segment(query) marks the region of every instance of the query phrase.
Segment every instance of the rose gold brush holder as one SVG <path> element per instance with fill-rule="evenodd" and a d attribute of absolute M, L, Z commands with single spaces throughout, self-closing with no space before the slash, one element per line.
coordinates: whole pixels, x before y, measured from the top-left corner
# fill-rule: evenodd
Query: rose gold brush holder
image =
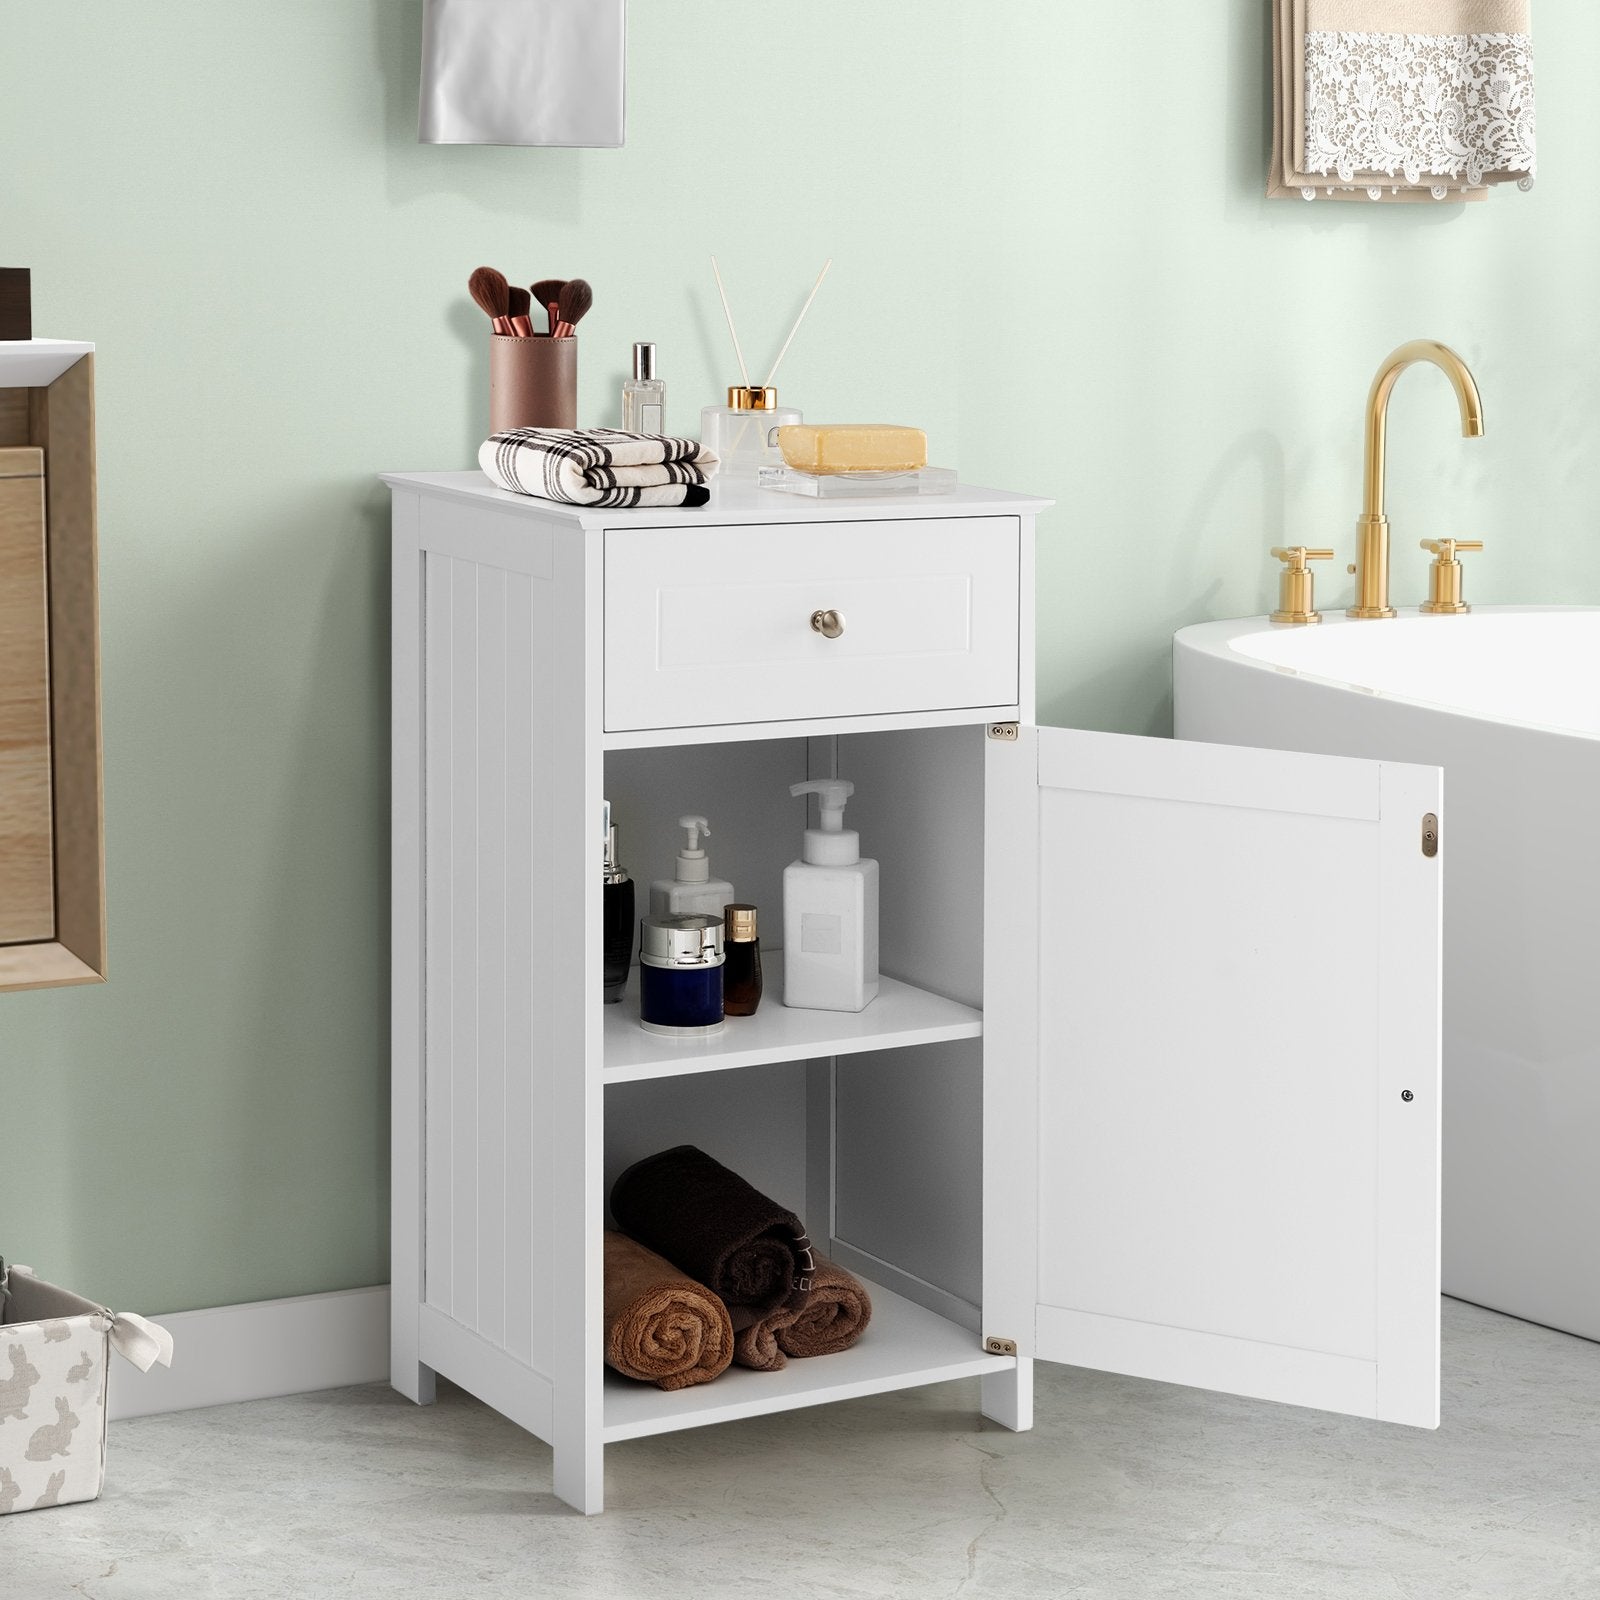
<path fill-rule="evenodd" d="M 492 334 L 490 353 L 490 432 L 495 433 L 517 428 L 536 427 L 571 429 L 577 427 L 577 338 L 557 338 L 542 334 L 528 337 Z"/>

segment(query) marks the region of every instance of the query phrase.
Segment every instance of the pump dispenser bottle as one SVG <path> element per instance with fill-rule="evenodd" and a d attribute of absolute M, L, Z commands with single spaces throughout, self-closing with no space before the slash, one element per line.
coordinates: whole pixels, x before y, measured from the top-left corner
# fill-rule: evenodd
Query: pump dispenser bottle
<path fill-rule="evenodd" d="M 721 919 L 724 906 L 737 899 L 731 882 L 711 876 L 709 858 L 700 844 L 701 836 L 709 836 L 711 832 L 707 818 L 697 815 L 686 815 L 678 818 L 678 826 L 684 830 L 685 841 L 677 856 L 675 878 L 654 880 L 650 886 L 649 913 L 652 917 L 709 914 Z"/>
<path fill-rule="evenodd" d="M 789 1007 L 859 1013 L 877 996 L 879 985 L 878 896 L 879 869 L 877 860 L 860 858 L 859 833 L 843 827 L 844 802 L 855 792 L 852 782 L 834 779 L 792 784 L 791 795 L 818 794 L 821 826 L 804 831 L 801 859 L 790 864 L 784 872 L 784 1004 Z"/>

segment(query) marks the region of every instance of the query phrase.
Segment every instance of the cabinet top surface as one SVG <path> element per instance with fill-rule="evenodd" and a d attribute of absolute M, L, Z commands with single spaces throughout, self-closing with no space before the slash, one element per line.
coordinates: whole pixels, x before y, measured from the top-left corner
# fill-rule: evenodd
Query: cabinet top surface
<path fill-rule="evenodd" d="M 36 338 L 28 341 L 0 341 L 0 388 L 46 387 L 81 358 L 94 352 L 95 346 L 90 342 Z"/>
<path fill-rule="evenodd" d="M 760 489 L 752 483 L 713 483 L 711 501 L 702 507 L 615 509 L 575 506 L 499 490 L 479 470 L 429 473 L 387 473 L 380 475 L 390 488 L 490 504 L 581 529 L 713 525 L 730 523 L 887 520 L 1034 513 L 1053 505 L 1050 499 L 962 484 L 949 494 L 896 498 L 861 497 L 824 500 Z"/>

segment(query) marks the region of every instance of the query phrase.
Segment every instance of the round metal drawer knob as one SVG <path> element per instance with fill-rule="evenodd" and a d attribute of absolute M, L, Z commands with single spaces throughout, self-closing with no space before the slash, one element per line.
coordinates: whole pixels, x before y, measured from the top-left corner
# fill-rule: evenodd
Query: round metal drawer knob
<path fill-rule="evenodd" d="M 845 630 L 845 621 L 840 613 L 832 609 L 820 609 L 811 613 L 810 626 L 813 631 L 829 639 L 835 639 L 841 636 Z"/>

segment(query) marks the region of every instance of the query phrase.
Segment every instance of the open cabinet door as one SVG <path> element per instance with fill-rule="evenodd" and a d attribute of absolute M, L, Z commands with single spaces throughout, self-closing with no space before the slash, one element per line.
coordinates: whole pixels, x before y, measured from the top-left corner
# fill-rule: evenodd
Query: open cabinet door
<path fill-rule="evenodd" d="M 1438 1424 L 1441 857 L 1423 819 L 1440 811 L 1441 773 L 1434 768 L 1024 726 L 1015 743 L 988 744 L 985 1025 L 985 1337 L 1013 1340 L 1024 1356 L 1429 1427 Z"/>

